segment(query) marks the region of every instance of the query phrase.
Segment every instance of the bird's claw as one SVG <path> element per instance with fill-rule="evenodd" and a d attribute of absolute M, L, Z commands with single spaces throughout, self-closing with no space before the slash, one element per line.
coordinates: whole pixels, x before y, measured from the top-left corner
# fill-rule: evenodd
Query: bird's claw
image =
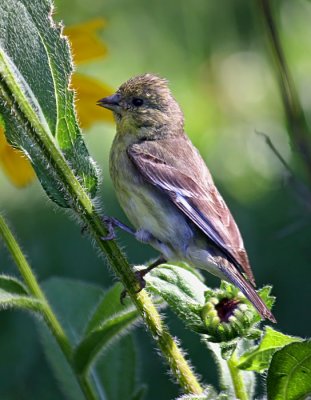
<path fill-rule="evenodd" d="M 137 294 L 143 289 L 146 287 L 146 282 L 144 278 L 144 276 L 149 272 L 146 267 L 145 269 L 140 270 L 135 272 L 135 275 L 139 284 L 139 288 L 135 291 L 135 294 Z M 124 305 L 124 301 L 128 294 L 128 291 L 125 289 L 121 292 L 120 297 L 120 301 L 122 305 Z"/>
<path fill-rule="evenodd" d="M 106 236 L 102 236 L 100 240 L 107 241 L 113 240 L 117 237 L 116 236 L 114 229 L 114 222 L 113 218 L 105 216 L 101 218 L 106 225 L 108 232 Z"/>

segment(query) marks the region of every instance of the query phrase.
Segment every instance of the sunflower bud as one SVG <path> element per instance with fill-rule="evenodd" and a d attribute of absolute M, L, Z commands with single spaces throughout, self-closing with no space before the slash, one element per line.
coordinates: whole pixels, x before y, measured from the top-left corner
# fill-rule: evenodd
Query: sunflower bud
<path fill-rule="evenodd" d="M 206 329 L 206 333 L 209 337 L 209 341 L 218 343 L 223 342 L 227 342 L 239 337 L 253 336 L 255 331 L 254 326 L 258 321 L 258 316 L 256 311 L 241 292 L 232 285 L 225 282 L 222 282 L 220 289 L 214 290 L 207 290 L 205 293 L 205 304 L 202 309 L 201 312 L 202 319 Z"/>

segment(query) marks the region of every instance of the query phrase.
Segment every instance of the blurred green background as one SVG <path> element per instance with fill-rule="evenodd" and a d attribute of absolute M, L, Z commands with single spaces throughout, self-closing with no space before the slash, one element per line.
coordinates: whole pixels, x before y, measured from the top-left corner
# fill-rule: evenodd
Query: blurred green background
<path fill-rule="evenodd" d="M 293 158 L 287 134 L 283 108 L 267 40 L 256 2 L 216 0 L 173 1 L 161 0 L 91 0 L 57 0 L 54 17 L 69 25 L 100 17 L 107 19 L 107 25 L 100 35 L 110 51 L 105 59 L 83 65 L 78 71 L 99 79 L 114 88 L 130 77 L 145 72 L 157 73 L 169 79 L 172 91 L 185 112 L 186 130 L 206 161 L 222 194 L 229 205 L 241 229 L 259 287 L 267 283 L 273 284 L 273 293 L 277 298 L 274 313 L 278 321 L 276 328 L 290 334 L 310 338 L 311 322 L 309 310 L 311 301 L 311 226 L 310 209 L 298 199 L 286 178 L 286 171 L 255 130 L 267 133 L 285 159 L 291 164 Z M 0 171 L 0 208 L 10 223 L 38 277 L 42 281 L 52 276 L 70 277 L 110 287 L 115 278 L 70 217 L 50 202 L 37 182 L 22 190 L 14 187 Z M 19 312 L 5 311 L 0 314 L 0 400 L 63 399 L 41 349 L 35 326 L 30 315 Z M 283 45 L 307 117 L 311 117 L 311 2 L 304 0 L 272 1 Z M 90 152 L 101 168 L 103 180 L 98 199 L 104 214 L 127 220 L 117 204 L 108 173 L 108 153 L 114 134 L 114 125 L 98 124 L 85 131 L 85 136 Z M 145 330 L 140 326 L 135 333 L 140 353 L 141 379 L 149 386 L 147 399 L 173 399 L 178 393 Z M 166 319 L 174 335 L 178 336 L 197 370 L 209 383 L 216 380 L 215 367 L 207 351 L 202 349 L 198 336 L 186 331 L 170 312 L 166 311 Z M 140 263 L 156 255 L 153 250 L 120 233 L 119 241 L 132 263 Z M 0 245 L 1 271 L 17 275 L 16 269 L 5 249 Z M 217 280 L 206 274 L 207 284 L 218 285 Z"/>

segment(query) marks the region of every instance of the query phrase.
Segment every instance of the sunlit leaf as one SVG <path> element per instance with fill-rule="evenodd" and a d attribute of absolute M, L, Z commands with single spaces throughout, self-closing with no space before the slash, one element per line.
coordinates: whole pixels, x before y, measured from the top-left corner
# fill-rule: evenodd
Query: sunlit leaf
<path fill-rule="evenodd" d="M 161 296 L 184 322 L 189 328 L 199 332 L 204 330 L 204 325 L 200 313 L 205 301 L 204 293 L 207 289 L 207 288 L 200 279 L 189 270 L 173 265 L 163 264 L 156 268 L 146 275 L 147 289 Z"/>
<path fill-rule="evenodd" d="M 265 286 L 257 291 L 257 292 L 268 308 L 271 310 L 274 304 L 276 298 L 275 297 L 271 295 L 272 287 L 272 286 L 267 285 Z M 257 312 L 257 314 L 255 319 L 257 322 L 261 322 L 262 318 Z"/>
<path fill-rule="evenodd" d="M 69 83 L 72 70 L 72 66 L 68 42 L 62 34 L 62 27 L 54 22 L 51 15 L 51 2 L 47 0 L 2 0 L 0 5 L 0 111 L 4 119 L 6 136 L 10 144 L 24 151 L 30 160 L 43 186 L 51 198 L 63 207 L 69 207 L 66 188 L 62 187 L 61 171 L 55 171 L 54 162 L 62 157 L 56 149 L 60 150 L 87 191 L 92 195 L 96 195 L 97 183 L 97 172 L 84 144 L 76 119 L 73 103 L 73 91 L 69 89 Z"/>
<path fill-rule="evenodd" d="M 293 342 L 301 341 L 302 339 L 295 337 L 289 336 L 281 333 L 268 326 L 267 325 L 263 338 L 258 346 L 250 351 L 245 353 L 241 356 L 237 365 L 241 369 L 258 372 L 260 373 L 264 372 L 269 366 L 271 360 L 274 353 L 286 345 Z"/>
<path fill-rule="evenodd" d="M 267 377 L 267 391 L 269 400 L 283 400 L 306 399 L 311 392 L 311 340 L 289 344 L 278 351 L 274 355 L 271 362 Z"/>

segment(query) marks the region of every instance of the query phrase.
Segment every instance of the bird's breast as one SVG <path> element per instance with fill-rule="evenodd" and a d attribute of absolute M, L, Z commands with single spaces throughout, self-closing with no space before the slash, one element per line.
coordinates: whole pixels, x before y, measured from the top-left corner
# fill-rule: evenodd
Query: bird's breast
<path fill-rule="evenodd" d="M 117 197 L 121 206 L 132 224 L 138 229 L 143 229 L 148 231 L 157 239 L 175 249 L 179 252 L 185 252 L 192 237 L 192 231 L 185 216 L 177 209 L 166 195 L 145 180 L 129 158 L 126 151 L 127 147 L 120 138 L 116 137 L 111 150 L 110 157 L 110 173 Z"/>

